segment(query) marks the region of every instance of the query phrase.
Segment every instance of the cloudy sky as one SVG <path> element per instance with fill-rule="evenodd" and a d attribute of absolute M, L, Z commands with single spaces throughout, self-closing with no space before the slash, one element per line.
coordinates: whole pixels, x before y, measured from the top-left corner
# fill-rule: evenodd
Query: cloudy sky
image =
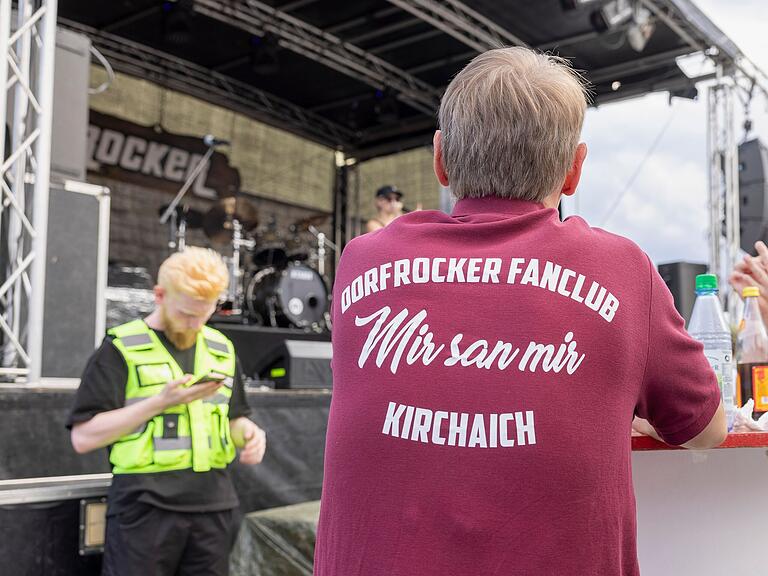
<path fill-rule="evenodd" d="M 588 111 L 582 138 L 590 148 L 577 198 L 564 202 L 565 214 L 578 213 L 594 226 L 599 226 L 628 237 L 638 243 L 656 263 L 680 260 L 706 262 L 708 258 L 707 230 L 706 89 L 700 85 L 698 101 L 675 99 L 670 106 L 666 93 L 608 105 Z M 753 62 L 768 73 L 768 8 L 766 0 L 694 0 L 697 5 L 728 35 Z M 758 136 L 768 145 L 768 103 L 762 96 L 752 102 L 753 136 Z M 606 218 L 615 200 L 637 171 L 646 156 L 647 160 L 611 216 Z M 738 114 L 737 141 L 743 138 L 740 109 Z M 663 130 L 663 135 L 649 157 L 648 152 Z"/>

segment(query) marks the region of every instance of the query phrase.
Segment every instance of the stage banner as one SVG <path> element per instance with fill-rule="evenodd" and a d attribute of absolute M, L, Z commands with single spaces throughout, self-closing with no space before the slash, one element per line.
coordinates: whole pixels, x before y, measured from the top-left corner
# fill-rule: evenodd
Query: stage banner
<path fill-rule="evenodd" d="M 151 127 L 137 124 L 91 110 L 89 119 L 87 165 L 88 172 L 113 179 L 176 193 L 192 172 L 208 149 L 201 136 L 194 136 L 175 134 Z M 217 150 L 195 180 L 189 192 L 198 197 L 212 199 L 234 195 L 240 188 L 240 175 L 238 170 L 230 165 L 228 157 Z"/>

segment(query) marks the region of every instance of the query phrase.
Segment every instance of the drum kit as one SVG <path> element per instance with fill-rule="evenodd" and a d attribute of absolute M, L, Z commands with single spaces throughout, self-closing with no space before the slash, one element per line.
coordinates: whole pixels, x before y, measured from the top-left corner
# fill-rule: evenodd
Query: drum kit
<path fill-rule="evenodd" d="M 335 251 L 335 247 L 317 227 L 327 221 L 330 215 L 320 214 L 297 220 L 289 225 L 285 233 L 279 230 L 273 218 L 265 223 L 260 221 L 258 210 L 248 199 L 239 196 L 221 198 L 206 213 L 179 206 L 168 221 L 171 231 L 170 248 L 177 250 L 184 250 L 187 229 L 202 229 L 214 248 L 222 254 L 228 266 L 230 279 L 228 292 L 220 307 L 219 315 L 239 319 L 243 322 L 278 328 L 295 328 L 317 331 L 329 330 L 329 286 L 325 271 L 325 259 L 328 247 Z"/>

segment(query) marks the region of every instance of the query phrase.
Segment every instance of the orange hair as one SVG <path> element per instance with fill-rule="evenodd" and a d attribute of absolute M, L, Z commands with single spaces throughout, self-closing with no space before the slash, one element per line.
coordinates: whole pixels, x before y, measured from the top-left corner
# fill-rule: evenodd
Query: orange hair
<path fill-rule="evenodd" d="M 205 248 L 190 246 L 182 252 L 174 253 L 161 264 L 158 274 L 158 284 L 168 292 L 179 292 L 199 300 L 216 301 L 227 288 L 229 281 L 229 277 L 227 267 L 219 254 L 213 250 Z"/>

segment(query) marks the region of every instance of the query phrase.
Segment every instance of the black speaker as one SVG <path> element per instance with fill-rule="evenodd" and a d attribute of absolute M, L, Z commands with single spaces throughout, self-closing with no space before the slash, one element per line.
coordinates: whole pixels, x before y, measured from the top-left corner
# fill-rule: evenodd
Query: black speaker
<path fill-rule="evenodd" d="M 107 276 L 110 205 L 107 188 L 69 181 L 65 186 L 51 184 L 49 195 L 49 211 L 47 241 L 42 377 L 76 378 L 81 375 L 88 359 L 104 336 L 106 311 L 105 298 Z"/>
<path fill-rule="evenodd" d="M 332 387 L 332 374 L 330 365 L 332 353 L 332 346 L 330 342 L 326 342 L 299 340 L 286 340 L 274 350 L 270 358 L 265 358 L 258 370 L 259 380 L 267 382 L 272 382 L 275 388 L 308 389 Z"/>
<path fill-rule="evenodd" d="M 759 240 L 768 241 L 768 183 L 765 179 L 768 175 L 768 149 L 757 138 L 740 144 L 738 149 L 739 159 L 740 225 L 741 248 L 748 253 L 755 254 L 754 243 Z"/>
<path fill-rule="evenodd" d="M 669 289 L 673 296 L 676 309 L 685 320 L 686 326 L 688 325 L 696 296 L 695 291 L 695 281 L 696 275 L 707 273 L 707 266 L 703 264 L 690 263 L 686 262 L 671 262 L 673 263 L 659 264 L 658 269 L 659 273 Z"/>

